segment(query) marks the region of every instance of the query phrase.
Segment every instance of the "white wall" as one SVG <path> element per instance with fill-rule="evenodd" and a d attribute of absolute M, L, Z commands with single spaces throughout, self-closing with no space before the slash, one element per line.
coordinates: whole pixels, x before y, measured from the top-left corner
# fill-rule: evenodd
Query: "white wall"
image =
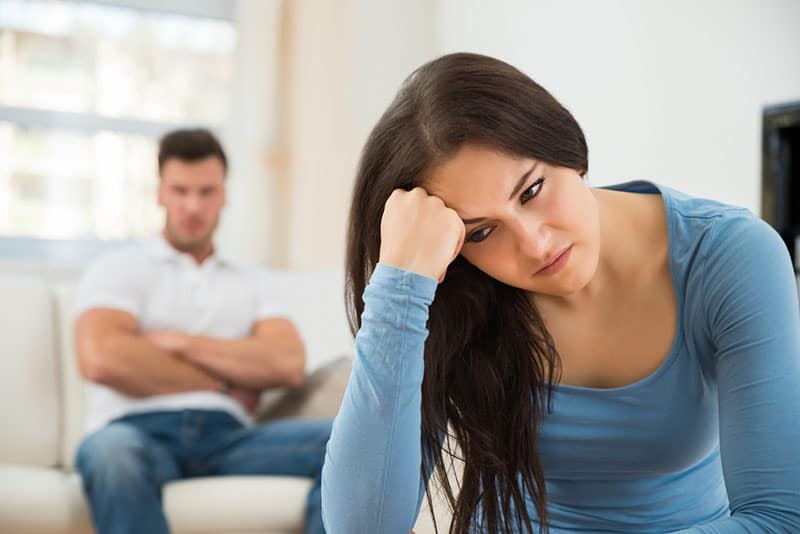
<path fill-rule="evenodd" d="M 392 0 L 355 0 L 354 15 L 355 42 L 352 52 L 352 62 L 354 66 L 353 91 L 354 133 L 359 152 L 369 133 L 397 92 L 403 80 L 416 68 L 436 55 L 436 3 L 429 0 L 418 0 L 399 2 Z"/>
<path fill-rule="evenodd" d="M 289 110 L 288 226 L 285 233 L 287 256 L 285 267 L 295 270 L 311 270 L 323 268 L 341 268 L 344 262 L 345 232 L 353 181 L 361 148 L 369 132 L 398 89 L 400 83 L 411 70 L 431 57 L 433 50 L 433 4 L 427 0 L 291 0 L 292 24 L 289 59 L 292 66 L 288 106 Z"/>
<path fill-rule="evenodd" d="M 796 0 L 668 0 L 573 0 L 569 1 L 519 0 L 487 2 L 480 0 L 438 0 L 437 34 L 440 52 L 467 51 L 489 54 L 514 64 L 548 89 L 573 113 L 586 132 L 590 153 L 590 183 L 600 185 L 635 179 L 650 179 L 691 193 L 741 205 L 760 213 L 760 189 L 761 109 L 766 104 L 800 99 L 800 3 Z"/>
<path fill-rule="evenodd" d="M 760 212 L 760 158 L 761 112 L 764 105 L 800 99 L 800 4 L 797 0 L 729 1 L 717 0 L 572 0 L 568 2 L 537 0 L 411 0 L 404 2 L 389 0 L 244 0 L 237 14 L 241 41 L 239 74 L 233 97 L 233 118 L 225 138 L 232 154 L 231 199 L 220 236 L 223 247 L 245 261 L 300 270 L 339 268 L 343 265 L 345 228 L 355 167 L 366 136 L 405 78 L 416 66 L 443 53 L 464 50 L 485 53 L 512 62 L 546 87 L 573 112 L 587 134 L 590 150 L 590 182 L 601 185 L 635 179 L 651 179 L 690 193 L 719 199 Z M 286 169 L 267 169 L 264 161 L 271 151 L 285 149 Z M 280 6 L 292 9 L 288 30 Z M 281 73 L 281 60 L 292 67 Z M 281 31 L 290 37 L 280 43 Z"/>
<path fill-rule="evenodd" d="M 277 95 L 281 3 L 276 0 L 263 1 L 241 0 L 236 3 L 235 16 L 238 37 L 235 61 L 236 66 L 230 101 L 230 116 L 220 137 L 227 151 L 230 168 L 227 184 L 227 202 L 217 236 L 217 245 L 231 257 L 249 264 L 272 266 L 279 263 L 275 234 L 279 224 L 277 217 L 278 190 L 275 173 L 265 165 L 266 156 L 276 145 L 278 115 L 276 107 Z"/>

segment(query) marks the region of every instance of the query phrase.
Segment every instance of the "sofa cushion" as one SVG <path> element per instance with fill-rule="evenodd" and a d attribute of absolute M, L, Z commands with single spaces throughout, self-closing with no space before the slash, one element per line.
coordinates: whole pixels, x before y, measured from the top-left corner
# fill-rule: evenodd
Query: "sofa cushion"
<path fill-rule="evenodd" d="M 31 533 L 44 534 L 88 534 L 93 532 L 89 511 L 82 493 L 80 477 L 74 473 L 67 473 L 58 469 L 0 464 L 0 530 L 5 534 L 27 534 Z"/>
<path fill-rule="evenodd" d="M 337 415 L 348 381 L 352 365 L 352 357 L 346 355 L 340 357 L 316 370 L 307 376 L 303 384 L 295 388 L 287 389 L 272 402 L 263 402 L 268 399 L 262 399 L 262 403 L 255 417 L 259 422 L 288 417 L 304 419 L 313 419 L 332 418 Z"/>
<path fill-rule="evenodd" d="M 25 464 L 35 466 L 56 466 L 59 458 L 60 415 L 58 406 L 60 394 L 59 365 L 57 359 L 57 345 L 54 327 L 54 313 L 48 286 L 43 281 L 22 275 L 4 274 L 0 278 L 0 294 L 2 298 L 0 305 L 0 341 L 3 353 L 0 363 L 0 417 L 4 437 L 0 442 L 0 462 Z"/>
<path fill-rule="evenodd" d="M 164 506 L 173 534 L 202 534 L 239 532 L 285 534 L 303 532 L 305 499 L 311 485 L 311 479 L 291 477 L 228 477 L 198 478 L 170 483 L 164 489 Z M 91 534 L 93 530 L 89 509 L 83 494 L 79 475 L 54 469 L 0 464 L 0 531 L 4 534 Z"/>
<path fill-rule="evenodd" d="M 164 502 L 172 531 L 183 534 L 195 534 L 237 531 L 264 532 L 303 532 L 305 510 L 305 500 L 312 483 L 310 479 L 294 477 L 223 477 L 201 478 L 172 482 L 165 487 Z"/>

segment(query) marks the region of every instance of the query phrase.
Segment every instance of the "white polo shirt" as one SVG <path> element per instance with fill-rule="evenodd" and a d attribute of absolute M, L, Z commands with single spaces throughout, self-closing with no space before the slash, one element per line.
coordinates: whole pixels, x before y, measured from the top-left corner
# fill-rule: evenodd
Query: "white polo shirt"
<path fill-rule="evenodd" d="M 174 249 L 161 235 L 114 251 L 100 258 L 86 270 L 78 287 L 73 313 L 75 318 L 91 308 L 112 308 L 130 313 L 137 318 L 140 332 L 155 330 L 168 330 L 227 339 L 243 338 L 251 334 L 255 322 L 269 317 L 287 317 L 278 290 L 266 271 L 242 266 L 214 254 L 198 265 L 192 256 Z M 88 388 L 86 432 L 93 432 L 117 417 L 133 413 L 188 409 L 223 409 L 247 425 L 252 424 L 252 419 L 240 403 L 221 393 L 202 391 L 135 398 L 105 386 L 91 383 Z"/>

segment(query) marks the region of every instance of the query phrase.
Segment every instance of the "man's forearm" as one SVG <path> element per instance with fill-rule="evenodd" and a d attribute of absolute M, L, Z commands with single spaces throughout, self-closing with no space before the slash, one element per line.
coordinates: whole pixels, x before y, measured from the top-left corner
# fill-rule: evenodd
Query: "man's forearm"
<path fill-rule="evenodd" d="M 302 345 L 291 341 L 266 343 L 263 339 L 252 337 L 242 339 L 228 340 L 202 336 L 186 336 L 185 346 L 180 352 L 186 360 L 204 369 L 214 375 L 219 376 L 237 386 L 248 389 L 257 390 L 278 386 L 297 385 L 304 380 L 304 351 Z"/>
<path fill-rule="evenodd" d="M 219 389 L 222 382 L 221 378 L 195 364 L 183 360 L 173 353 L 155 345 L 139 335 L 131 334 L 117 334 L 106 339 L 103 347 L 98 348 L 104 353 L 101 360 L 86 373 L 89 380 L 108 386 L 130 396 L 143 397 L 180 392 L 204 390 L 213 391 Z"/>

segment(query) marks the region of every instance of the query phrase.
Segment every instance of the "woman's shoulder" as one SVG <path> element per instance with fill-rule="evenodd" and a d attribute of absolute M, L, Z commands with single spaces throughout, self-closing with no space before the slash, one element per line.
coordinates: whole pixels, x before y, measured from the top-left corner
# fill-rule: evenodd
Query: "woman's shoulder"
<path fill-rule="evenodd" d="M 671 240 L 687 238 L 691 240 L 696 237 L 698 232 L 703 233 L 709 229 L 720 220 L 739 220 L 752 223 L 759 219 L 744 207 L 729 204 L 713 199 L 690 195 L 680 190 L 647 180 L 637 180 L 604 186 L 599 189 L 633 193 L 660 195 L 668 220 Z"/>
<path fill-rule="evenodd" d="M 718 254 L 724 256 L 731 253 L 746 251 L 748 247 L 759 244 L 764 240 L 782 244 L 782 240 L 774 229 L 747 208 L 726 203 L 713 199 L 694 196 L 666 186 L 654 184 L 663 197 L 667 219 L 670 244 L 670 255 L 675 259 L 692 257 L 696 259 Z"/>
<path fill-rule="evenodd" d="M 701 246 L 699 251 L 703 257 L 721 256 L 725 257 L 745 253 L 752 249 L 766 246 L 785 250 L 785 245 L 777 232 L 767 223 L 748 209 L 743 207 L 725 203 L 717 200 L 693 196 L 664 186 L 659 186 L 665 201 L 668 217 L 676 240 L 682 239 Z"/>
<path fill-rule="evenodd" d="M 766 286 L 782 287 L 776 293 L 796 299 L 797 293 L 795 275 L 788 249 L 779 233 L 762 219 L 745 208 L 723 204 L 716 201 L 696 199 L 691 210 L 682 210 L 680 201 L 672 216 L 679 222 L 675 225 L 683 224 L 687 241 L 683 247 L 677 246 L 670 254 L 674 262 L 678 264 L 692 262 L 692 268 L 686 272 L 687 293 L 700 298 L 706 310 L 717 312 L 723 307 L 734 302 L 760 302 L 757 294 L 765 291 Z M 701 208 L 700 203 L 708 204 Z"/>
<path fill-rule="evenodd" d="M 714 199 L 691 195 L 679 190 L 659 184 L 654 183 L 664 198 L 665 204 L 668 210 L 684 218 L 707 220 L 715 221 L 720 219 L 748 217 L 758 219 L 754 214 L 744 207 L 727 203 Z"/>
<path fill-rule="evenodd" d="M 788 250 L 782 238 L 774 228 L 753 213 L 743 208 L 722 211 L 713 219 L 704 248 L 705 265 L 712 269 L 707 272 L 707 276 L 727 274 L 735 276 L 748 275 L 763 276 L 777 268 L 791 269 L 791 261 Z"/>
<path fill-rule="evenodd" d="M 704 298 L 715 293 L 726 293 L 748 284 L 760 285 L 764 277 L 793 278 L 793 270 L 787 247 L 776 230 L 748 209 L 711 199 L 692 196 L 665 186 L 658 186 L 664 199 L 668 224 L 670 265 L 686 297 Z"/>

